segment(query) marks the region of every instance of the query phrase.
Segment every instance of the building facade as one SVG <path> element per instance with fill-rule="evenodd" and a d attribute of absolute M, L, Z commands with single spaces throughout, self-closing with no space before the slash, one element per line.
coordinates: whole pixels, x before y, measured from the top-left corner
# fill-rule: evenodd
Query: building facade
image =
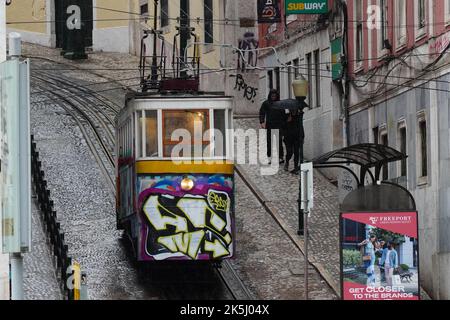
<path fill-rule="evenodd" d="M 450 42 L 450 1 L 444 0 L 348 0 L 348 51 L 350 90 L 348 105 L 348 131 L 350 144 L 371 142 L 388 145 L 409 155 L 407 160 L 390 164 L 383 169 L 383 180 L 390 180 L 405 186 L 414 196 L 419 214 L 420 275 L 422 285 L 434 299 L 450 299 L 450 177 L 448 168 L 450 163 L 450 143 L 448 137 L 450 131 L 449 94 L 450 73 L 448 49 Z"/>
<path fill-rule="evenodd" d="M 305 142 L 304 146 L 305 158 L 310 159 L 344 146 L 343 117 L 343 83 L 339 74 L 334 78 L 332 73 L 333 63 L 332 45 L 336 40 L 338 44 L 338 52 L 342 52 L 343 25 L 342 20 L 342 8 L 338 6 L 338 1 L 328 1 L 330 12 L 324 15 L 312 14 L 285 15 L 284 0 L 280 0 L 280 7 L 282 19 L 282 23 L 266 24 L 260 24 L 259 28 L 261 53 L 259 57 L 261 66 L 264 70 L 260 72 L 259 85 L 261 92 L 260 96 L 261 102 L 267 98 L 268 91 L 274 88 L 280 91 L 281 99 L 294 98 L 291 86 L 293 80 L 303 78 L 309 80 L 309 93 L 306 101 L 310 107 L 304 111 Z M 334 173 L 330 173 L 332 177 L 336 177 Z"/>
<path fill-rule="evenodd" d="M 165 54 L 167 55 L 166 69 L 170 74 L 172 67 L 172 61 L 180 57 L 181 53 L 180 37 L 177 30 L 184 16 L 196 37 L 192 36 L 187 40 L 187 56 L 193 56 L 194 44 L 199 44 L 200 68 L 200 89 L 206 91 L 224 92 L 226 95 L 235 96 L 234 103 L 234 113 L 241 115 L 257 115 L 259 108 L 258 71 L 250 69 L 256 66 L 257 50 L 249 58 L 249 50 L 240 55 L 236 52 L 241 47 L 247 50 L 256 49 L 258 42 L 256 18 L 256 4 L 252 2 L 241 2 L 230 0 L 183 0 L 179 1 L 159 0 L 156 8 L 157 28 L 164 40 Z M 140 20 L 130 20 L 130 32 L 132 36 L 131 52 L 136 55 L 140 55 L 141 45 L 141 40 L 144 35 L 144 29 L 151 30 L 154 25 L 155 0 L 134 0 L 131 10 L 140 14 Z M 145 40 L 146 55 L 152 55 L 153 37 L 151 33 Z M 161 52 L 162 40 L 157 40 L 158 56 Z M 242 59 L 246 60 L 245 68 L 243 68 Z"/>
<path fill-rule="evenodd" d="M 130 19 L 136 18 L 132 15 L 130 17 L 130 0 L 46 0 L 24 1 L 12 0 L 6 11 L 8 32 L 19 32 L 22 36 L 23 41 L 50 47 L 61 47 L 61 43 L 64 31 L 65 18 L 60 18 L 68 14 L 63 10 L 70 4 L 77 4 L 82 8 L 81 15 L 81 20 L 85 20 L 87 25 L 82 27 L 87 29 L 85 39 L 85 43 L 86 47 L 90 47 L 95 51 L 118 52 L 129 52 L 130 35 L 129 24 Z"/>

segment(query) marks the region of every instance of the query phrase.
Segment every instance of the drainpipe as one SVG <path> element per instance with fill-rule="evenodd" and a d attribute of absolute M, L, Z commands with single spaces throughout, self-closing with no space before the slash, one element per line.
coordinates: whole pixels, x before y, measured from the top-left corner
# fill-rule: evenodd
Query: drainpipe
<path fill-rule="evenodd" d="M 344 119 L 343 124 L 344 144 L 344 148 L 350 145 L 349 117 L 349 104 L 350 82 L 349 72 L 348 55 L 349 51 L 348 50 L 348 44 L 349 46 L 348 37 L 348 8 L 346 2 L 341 0 L 340 2 L 342 7 L 344 16 L 343 51 L 344 52 L 343 57 L 343 62 L 344 86 L 343 97 Z"/>

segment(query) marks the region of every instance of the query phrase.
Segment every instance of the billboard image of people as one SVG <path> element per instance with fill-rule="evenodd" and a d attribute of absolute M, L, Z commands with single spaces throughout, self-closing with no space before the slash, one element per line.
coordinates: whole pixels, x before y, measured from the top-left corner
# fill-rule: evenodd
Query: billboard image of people
<path fill-rule="evenodd" d="M 379 213 L 341 213 L 341 234 L 340 238 L 341 270 L 341 283 L 342 299 L 347 300 L 419 300 L 420 294 L 418 252 L 418 235 L 417 212 L 381 212 Z"/>

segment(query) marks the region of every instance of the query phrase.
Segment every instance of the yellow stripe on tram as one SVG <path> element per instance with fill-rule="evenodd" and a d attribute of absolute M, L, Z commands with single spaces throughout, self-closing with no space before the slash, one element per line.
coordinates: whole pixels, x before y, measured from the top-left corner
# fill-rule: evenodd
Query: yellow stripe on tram
<path fill-rule="evenodd" d="M 229 161 L 212 160 L 210 161 L 186 161 L 174 162 L 170 161 L 136 161 L 136 174 L 142 174 L 149 173 L 153 174 L 176 173 L 182 174 L 185 173 L 193 173 L 216 174 L 234 174 L 234 163 Z"/>

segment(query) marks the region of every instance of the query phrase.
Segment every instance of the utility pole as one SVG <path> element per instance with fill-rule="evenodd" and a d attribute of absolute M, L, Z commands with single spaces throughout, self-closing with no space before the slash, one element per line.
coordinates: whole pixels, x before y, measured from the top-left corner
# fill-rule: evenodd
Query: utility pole
<path fill-rule="evenodd" d="M 180 0 L 180 61 L 180 68 L 181 70 L 185 69 L 185 65 L 188 61 L 185 61 L 185 50 L 187 46 L 187 43 L 189 35 L 189 0 Z M 181 78 L 185 78 L 187 75 L 186 71 L 182 71 L 180 74 Z"/>
<path fill-rule="evenodd" d="M 157 20 L 158 4 L 159 0 L 154 0 L 154 15 L 153 36 L 153 48 L 152 69 L 152 74 L 151 78 L 152 82 L 152 86 L 155 85 L 155 87 L 158 80 L 157 63 Z"/>
<path fill-rule="evenodd" d="M 4 178 L 3 155 L 3 145 L 4 137 L 2 137 L 2 131 L 0 131 L 0 152 L 0 223 L 0 300 L 9 300 L 9 262 L 8 255 L 3 253 L 2 229 L 3 221 L 3 198 L 5 182 Z M 6 5 L 5 0 L 0 0 L 0 63 L 6 62 Z M 1 117 L 0 121 L 3 122 L 4 115 L 2 110 L 5 106 L 2 106 L 3 100 L 3 91 L 0 87 L 0 115 Z M 3 79 L 0 79 L 0 84 L 2 87 Z"/>

